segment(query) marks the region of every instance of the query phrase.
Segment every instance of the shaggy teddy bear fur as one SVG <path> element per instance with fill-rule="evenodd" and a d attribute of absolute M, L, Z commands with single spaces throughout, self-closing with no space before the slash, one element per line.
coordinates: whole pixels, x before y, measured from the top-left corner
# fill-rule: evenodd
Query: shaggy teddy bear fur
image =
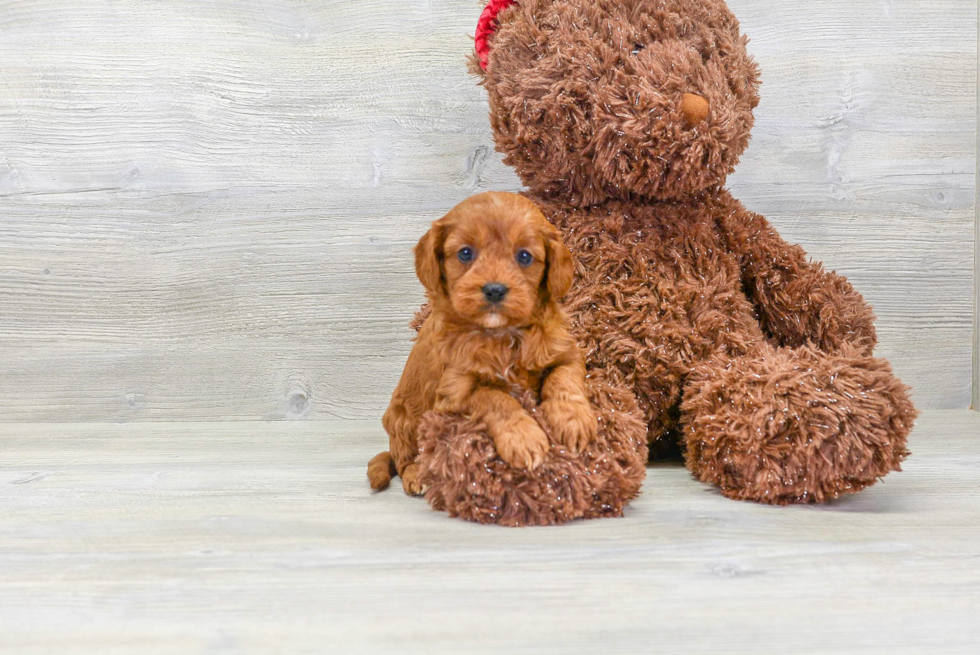
<path fill-rule="evenodd" d="M 631 389 L 644 415 L 653 456 L 678 442 L 690 471 L 728 497 L 777 504 L 824 501 L 864 488 L 900 466 L 916 413 L 905 388 L 884 360 L 871 356 L 876 342 L 872 310 L 846 279 L 809 260 L 802 248 L 786 243 L 763 217 L 746 210 L 723 186 L 747 145 L 758 98 L 759 73 L 733 15 L 722 0 L 521 0 L 519 4 L 499 3 L 486 44 L 486 69 L 474 55 L 470 65 L 487 90 L 496 146 L 528 188 L 527 194 L 559 229 L 577 261 L 575 283 L 565 302 L 572 319 L 572 332 L 586 352 L 590 382 Z M 500 485 L 499 472 L 476 464 L 468 471 L 472 490 Z M 473 451 L 461 444 L 453 454 L 464 463 Z M 432 479 L 429 492 L 436 498 L 442 492 Z"/>
<path fill-rule="evenodd" d="M 647 453 L 644 425 L 631 394 L 626 390 L 600 384 L 590 384 L 590 401 L 597 410 L 599 425 L 597 438 L 579 454 L 573 454 L 562 446 L 552 446 L 543 463 L 532 471 L 510 467 L 497 455 L 485 426 L 464 416 L 429 412 L 422 419 L 418 433 L 419 454 L 418 461 L 427 499 L 435 509 L 448 511 L 450 515 L 484 523 L 497 523 L 508 527 L 560 524 L 577 518 L 620 517 L 627 503 L 638 494 L 644 478 Z M 537 411 L 538 399 L 528 390 L 521 399 L 522 405 L 547 433 L 549 429 Z"/>

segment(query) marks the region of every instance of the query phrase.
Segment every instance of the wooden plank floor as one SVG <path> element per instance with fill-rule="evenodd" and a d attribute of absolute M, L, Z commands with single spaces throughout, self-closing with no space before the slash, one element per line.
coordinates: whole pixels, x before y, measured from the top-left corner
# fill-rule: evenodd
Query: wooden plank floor
<path fill-rule="evenodd" d="M 980 413 L 926 412 L 916 429 L 905 471 L 856 496 L 821 507 L 774 508 L 726 500 L 673 464 L 652 467 L 643 492 L 624 519 L 582 522 L 559 528 L 511 529 L 473 525 L 448 518 L 398 491 L 371 494 L 365 481 L 365 462 L 385 443 L 379 423 L 349 422 L 0 425 L 0 651 L 15 653 L 233 653 L 240 652 L 557 653 L 650 652 L 783 653 L 980 653 Z"/>

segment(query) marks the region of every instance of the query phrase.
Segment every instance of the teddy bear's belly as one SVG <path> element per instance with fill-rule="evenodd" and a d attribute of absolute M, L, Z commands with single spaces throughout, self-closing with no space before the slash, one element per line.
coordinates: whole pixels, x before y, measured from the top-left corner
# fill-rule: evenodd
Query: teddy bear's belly
<path fill-rule="evenodd" d="M 717 352 L 737 353 L 763 338 L 751 305 L 742 291 L 737 259 L 725 250 L 710 221 L 694 222 L 661 228 L 628 228 L 585 231 L 565 230 L 566 242 L 579 263 L 576 283 L 564 302 L 572 318 L 572 331 L 584 349 L 590 375 L 631 387 L 649 423 L 651 441 L 676 433 L 683 385 L 690 368 Z"/>

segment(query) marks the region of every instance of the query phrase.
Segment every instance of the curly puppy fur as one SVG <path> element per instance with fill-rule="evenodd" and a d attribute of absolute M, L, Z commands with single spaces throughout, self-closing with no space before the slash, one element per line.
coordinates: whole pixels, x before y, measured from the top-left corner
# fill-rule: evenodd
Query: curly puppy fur
<path fill-rule="evenodd" d="M 527 193 L 562 234 L 575 259 L 577 274 L 566 300 L 572 333 L 584 349 L 589 376 L 632 391 L 644 415 L 653 454 L 679 439 L 688 469 L 729 497 L 775 504 L 824 501 L 866 487 L 900 466 L 916 413 L 906 389 L 883 360 L 871 356 L 876 340 L 871 309 L 846 279 L 809 260 L 802 248 L 786 243 L 763 217 L 748 211 L 722 187 L 748 144 L 760 76 L 735 19 L 722 0 L 523 0 L 497 13 L 484 70 L 475 56 L 470 66 L 487 90 L 497 148 L 529 188 Z M 480 485 L 497 484 L 489 474 L 480 478 Z"/>
<path fill-rule="evenodd" d="M 590 400 L 598 418 L 598 436 L 578 457 L 559 447 L 551 449 L 542 466 L 530 472 L 509 467 L 498 457 L 483 425 L 463 416 L 428 412 L 421 419 L 418 435 L 420 472 L 427 499 L 434 508 L 447 511 L 452 516 L 483 523 L 496 523 L 510 527 L 561 524 L 570 520 L 621 516 L 627 503 L 637 496 L 644 480 L 647 459 L 646 426 L 632 392 L 623 385 L 611 385 L 593 372 L 587 382 Z M 523 407 L 547 430 L 534 409 L 536 402 L 531 391 L 520 396 Z M 409 325 L 419 331 L 431 312 L 431 304 L 424 304 Z"/>
<path fill-rule="evenodd" d="M 369 463 L 369 480 L 375 489 L 386 487 L 394 467 L 407 493 L 416 494 L 431 486 L 448 509 L 437 474 L 426 467 L 426 460 L 419 461 L 419 422 L 428 411 L 427 426 L 441 421 L 483 439 L 484 454 L 508 469 L 525 477 L 547 460 L 574 457 L 596 439 L 597 421 L 586 392 L 584 358 L 567 329 L 567 317 L 555 300 L 567 292 L 573 273 L 571 257 L 557 231 L 528 199 L 515 194 L 485 193 L 466 200 L 434 223 L 415 249 L 417 273 L 429 296 L 431 310 L 422 327 L 383 421 L 390 438 L 390 455 L 384 452 Z M 534 522 L 506 510 L 499 515 L 507 521 Z M 541 400 L 528 405 L 527 393 Z M 560 449 L 549 459 L 552 447 Z M 588 508 L 575 508 L 580 515 Z"/>

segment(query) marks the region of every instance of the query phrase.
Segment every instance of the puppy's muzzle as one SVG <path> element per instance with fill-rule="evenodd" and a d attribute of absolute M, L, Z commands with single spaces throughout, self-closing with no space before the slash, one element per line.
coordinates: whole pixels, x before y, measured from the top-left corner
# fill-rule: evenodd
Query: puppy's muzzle
<path fill-rule="evenodd" d="M 497 282 L 493 282 L 484 285 L 481 289 L 486 300 L 493 304 L 499 303 L 503 301 L 509 291 L 508 287 L 503 284 Z"/>

